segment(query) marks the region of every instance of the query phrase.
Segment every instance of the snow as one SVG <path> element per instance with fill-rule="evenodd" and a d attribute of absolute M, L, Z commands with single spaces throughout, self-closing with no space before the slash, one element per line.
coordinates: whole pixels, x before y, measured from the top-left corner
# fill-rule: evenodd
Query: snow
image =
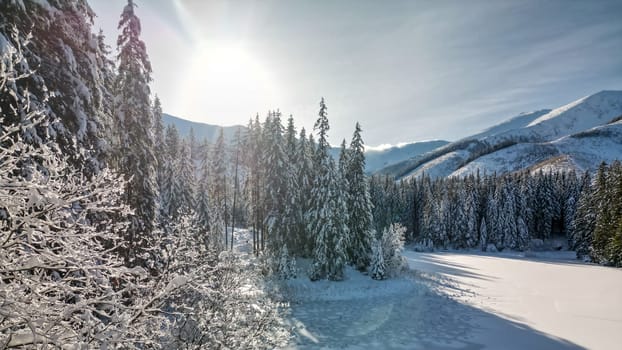
<path fill-rule="evenodd" d="M 613 119 L 622 115 L 622 91 L 603 91 L 578 100 L 549 112 L 545 110 L 516 117 L 480 133 L 448 145 L 437 151 L 435 157 L 407 172 L 406 177 L 428 175 L 432 177 L 463 176 L 479 171 L 483 173 L 502 173 L 525 169 L 572 169 L 581 171 L 595 169 L 601 161 L 610 161 L 622 158 L 622 132 L 618 123 L 608 124 Z"/>
<path fill-rule="evenodd" d="M 406 175 L 406 177 L 426 175 L 434 178 L 448 176 L 455 169 L 465 162 L 469 155 L 470 154 L 468 150 L 458 150 L 452 152 L 446 153 L 425 163 Z"/>
<path fill-rule="evenodd" d="M 610 349 L 617 348 L 622 341 L 622 270 L 578 263 L 573 252 L 517 253 L 504 254 L 426 253 L 407 252 L 407 259 L 411 267 L 445 280 L 444 292 L 459 302 L 490 315 L 476 321 L 480 327 L 473 334 L 472 341 L 490 348 L 518 349 L 535 348 L 569 348 Z M 530 330 L 527 338 L 515 338 L 502 333 L 505 322 L 510 322 L 523 329 Z"/>
<path fill-rule="evenodd" d="M 365 151 L 366 164 L 365 171 L 371 173 L 372 173 L 390 165 L 398 163 L 405 160 L 413 158 L 448 144 L 449 142 L 441 140 L 431 140 L 429 141 L 423 141 L 393 145 L 395 146 L 385 145 L 389 147 L 379 147 L 375 148 L 366 146 Z"/>
<path fill-rule="evenodd" d="M 506 253 L 491 254 L 446 252 L 438 253 L 419 253 L 408 251 L 404 253 L 412 270 L 399 278 L 377 281 L 350 268 L 346 272 L 346 280 L 339 282 L 322 281 L 312 282 L 304 277 L 283 282 L 281 290 L 285 299 L 290 301 L 288 322 L 295 336 L 284 349 L 488 349 L 613 349 L 622 341 L 622 270 L 577 263 L 572 252 Z M 299 265 L 305 266 L 306 261 L 300 261 Z"/>
<path fill-rule="evenodd" d="M 485 130 L 478 134 L 467 137 L 470 139 L 479 139 L 499 134 L 508 131 L 516 129 L 525 127 L 537 119 L 552 111 L 549 109 L 542 110 L 536 111 L 529 113 L 522 113 L 515 117 L 509 119 L 505 121 L 493 126 Z"/>

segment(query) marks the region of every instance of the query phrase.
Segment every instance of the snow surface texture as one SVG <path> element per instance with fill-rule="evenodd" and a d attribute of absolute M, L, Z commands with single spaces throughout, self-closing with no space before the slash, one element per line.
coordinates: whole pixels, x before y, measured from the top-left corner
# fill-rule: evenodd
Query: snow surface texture
<path fill-rule="evenodd" d="M 418 176 L 427 174 L 433 177 L 458 176 L 473 174 L 478 171 L 485 173 L 502 173 L 525 169 L 537 170 L 541 169 L 594 170 L 603 161 L 609 161 L 622 158 L 622 127 L 619 122 L 610 123 L 622 115 L 622 91 L 602 91 L 551 111 L 544 110 L 528 114 L 523 114 L 490 128 L 483 132 L 449 144 L 423 155 L 419 158 L 398 163 L 380 171 L 401 177 Z"/>
<path fill-rule="evenodd" d="M 406 252 L 408 262 L 415 271 L 404 277 L 382 281 L 376 281 L 349 268 L 344 282 L 311 282 L 305 277 L 285 282 L 282 291 L 291 302 L 289 318 L 295 337 L 285 349 L 518 349 L 613 349 L 622 342 L 622 271 L 598 266 L 578 264 L 568 252 L 541 252 L 528 258 L 518 253 L 481 254 L 427 253 Z"/>
<path fill-rule="evenodd" d="M 407 260 L 412 268 L 437 276 L 447 281 L 441 289 L 453 299 L 471 307 L 477 317 L 471 318 L 474 325 L 471 341 L 491 349 L 616 349 L 622 342 L 622 270 L 594 265 L 577 263 L 572 252 L 513 253 L 486 254 L 444 253 L 420 253 L 408 252 Z"/>

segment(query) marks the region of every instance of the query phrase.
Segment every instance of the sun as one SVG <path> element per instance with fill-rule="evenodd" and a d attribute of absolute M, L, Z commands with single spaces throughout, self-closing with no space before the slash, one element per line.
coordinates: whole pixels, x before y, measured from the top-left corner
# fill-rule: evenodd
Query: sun
<path fill-rule="evenodd" d="M 262 113 L 275 106 L 278 100 L 276 85 L 269 71 L 253 57 L 252 53 L 238 45 L 218 44 L 220 45 L 203 45 L 197 48 L 190 67 L 186 67 L 186 76 L 182 83 L 181 96 L 187 114 L 202 118 L 205 122 L 222 125 L 228 125 L 245 122 L 257 113 Z"/>

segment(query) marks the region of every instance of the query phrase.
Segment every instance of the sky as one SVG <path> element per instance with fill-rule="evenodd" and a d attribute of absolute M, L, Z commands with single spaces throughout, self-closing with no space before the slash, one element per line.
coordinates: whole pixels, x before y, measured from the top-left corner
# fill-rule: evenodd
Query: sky
<path fill-rule="evenodd" d="M 356 121 L 361 123 L 365 143 L 373 146 L 434 139 L 457 140 L 524 112 L 557 107 L 602 90 L 622 90 L 622 1 L 614 0 L 433 1 L 309 0 L 214 1 L 210 0 L 136 0 L 136 13 L 142 23 L 142 33 L 153 67 L 152 91 L 160 97 L 165 112 L 189 120 L 220 125 L 245 124 L 258 113 L 263 120 L 269 110 L 280 110 L 285 118 L 292 114 L 298 127 L 312 128 L 317 116 L 320 98 L 326 99 L 331 127 L 328 140 L 336 146 L 343 138 L 350 140 Z M 127 0 L 89 0 L 96 14 L 95 29 L 102 28 L 116 53 L 117 22 Z"/>

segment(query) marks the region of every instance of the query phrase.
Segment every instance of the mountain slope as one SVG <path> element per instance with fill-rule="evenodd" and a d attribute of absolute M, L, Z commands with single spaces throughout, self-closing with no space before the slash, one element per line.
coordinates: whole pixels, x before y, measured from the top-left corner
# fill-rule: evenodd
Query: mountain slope
<path fill-rule="evenodd" d="M 188 137 L 190 133 L 190 129 L 193 129 L 194 134 L 197 141 L 202 142 L 205 138 L 209 143 L 214 143 L 218 137 L 221 126 L 197 122 L 190 121 L 165 113 L 164 112 L 162 117 L 164 126 L 174 125 L 182 137 Z M 224 136 L 227 142 L 231 142 L 234 140 L 236 131 L 239 129 L 243 132 L 247 129 L 243 126 L 235 125 L 237 126 L 232 126 L 222 127 Z"/>
<path fill-rule="evenodd" d="M 369 148 L 365 150 L 365 159 L 366 163 L 365 170 L 368 173 L 373 173 L 385 167 L 414 158 L 428 152 L 443 146 L 449 143 L 448 141 L 440 140 L 431 140 L 429 141 L 421 141 L 398 145 L 383 149 L 377 149 Z M 333 147 L 329 151 L 336 161 L 339 159 L 340 149 L 339 147 Z"/>
<path fill-rule="evenodd" d="M 541 111 L 519 116 L 483 132 L 449 144 L 412 160 L 399 163 L 380 171 L 399 177 L 419 176 L 426 174 L 433 177 L 471 174 L 477 171 L 503 173 L 527 168 L 536 169 L 569 168 L 579 170 L 595 169 L 600 162 L 622 158 L 622 138 L 620 132 L 620 122 L 611 123 L 622 115 L 622 91 L 603 91 L 550 111 Z"/>
<path fill-rule="evenodd" d="M 374 172 L 384 167 L 418 156 L 443 146 L 449 143 L 448 141 L 440 140 L 430 140 L 410 143 L 403 145 L 395 146 L 381 150 L 370 149 L 365 151 L 366 161 L 366 171 L 370 172 Z"/>

